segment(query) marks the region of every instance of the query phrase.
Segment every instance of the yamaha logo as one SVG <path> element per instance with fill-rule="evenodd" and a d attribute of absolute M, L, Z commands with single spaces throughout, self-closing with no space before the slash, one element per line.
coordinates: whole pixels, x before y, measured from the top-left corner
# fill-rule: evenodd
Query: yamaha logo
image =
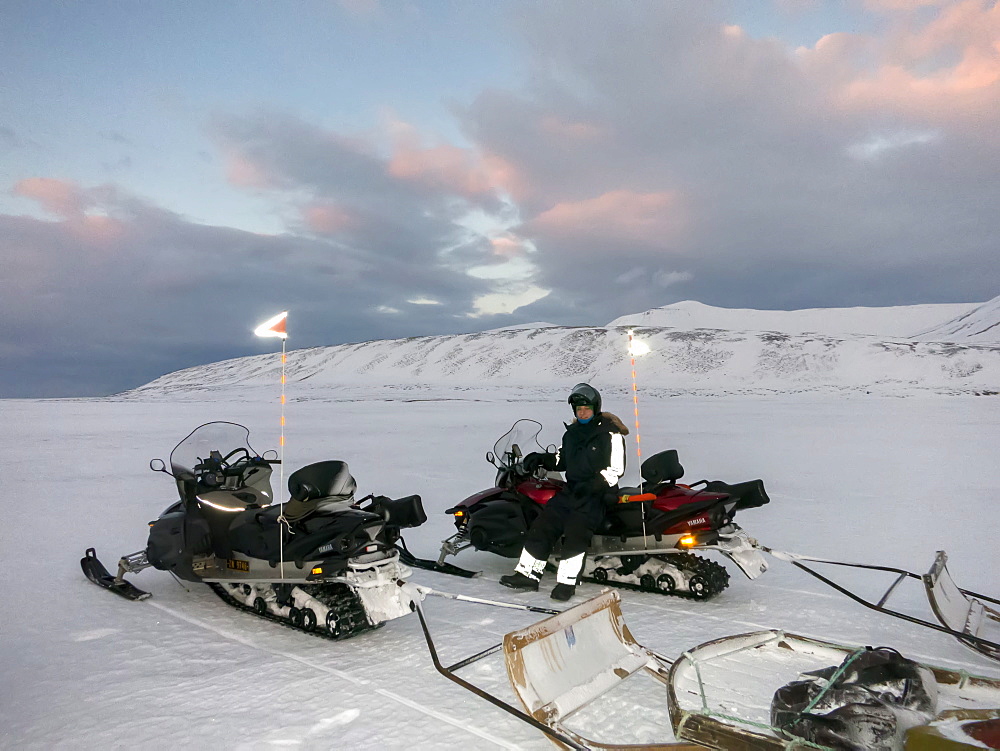
<path fill-rule="evenodd" d="M 707 519 L 704 517 L 701 517 L 693 519 L 687 521 L 688 526 L 694 526 L 700 524 L 707 523 Z"/>

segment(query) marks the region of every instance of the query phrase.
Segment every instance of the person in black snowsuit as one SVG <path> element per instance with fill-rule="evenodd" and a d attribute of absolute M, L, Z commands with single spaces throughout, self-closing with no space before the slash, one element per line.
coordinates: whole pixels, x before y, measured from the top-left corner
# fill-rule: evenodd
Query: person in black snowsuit
<path fill-rule="evenodd" d="M 591 538 L 603 520 L 607 504 L 617 497 L 617 482 L 625 470 L 624 436 L 629 431 L 615 415 L 601 412 L 601 395 L 589 384 L 581 383 L 574 388 L 568 399 L 576 419 L 566 427 L 561 448 L 556 454 L 530 453 L 522 460 L 525 470 L 532 472 L 538 468 L 565 472 L 566 488 L 547 503 L 528 531 L 520 558 L 513 574 L 501 577 L 500 584 L 516 589 L 537 590 L 547 560 L 556 542 L 564 537 L 556 585 L 551 594 L 553 599 L 565 601 L 573 596 Z"/>

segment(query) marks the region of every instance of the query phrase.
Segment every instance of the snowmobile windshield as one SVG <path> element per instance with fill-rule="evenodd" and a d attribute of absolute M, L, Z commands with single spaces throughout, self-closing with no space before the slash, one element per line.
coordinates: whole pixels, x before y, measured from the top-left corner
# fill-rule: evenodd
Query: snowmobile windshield
<path fill-rule="evenodd" d="M 170 456 L 171 473 L 177 478 L 194 478 L 206 462 L 219 459 L 232 463 L 245 456 L 257 457 L 257 452 L 249 445 L 249 430 L 245 426 L 228 422 L 210 422 L 195 429 L 174 448 Z"/>
<path fill-rule="evenodd" d="M 499 468 L 509 469 L 518 461 L 530 453 L 546 451 L 538 442 L 538 437 L 542 429 L 542 425 L 536 421 L 528 419 L 521 419 L 516 422 L 511 429 L 496 442 L 494 449 L 495 460 Z"/>

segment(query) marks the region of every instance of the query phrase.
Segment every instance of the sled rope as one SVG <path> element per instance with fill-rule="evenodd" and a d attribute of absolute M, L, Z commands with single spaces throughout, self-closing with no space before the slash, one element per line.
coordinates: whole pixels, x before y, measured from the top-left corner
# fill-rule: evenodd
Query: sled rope
<path fill-rule="evenodd" d="M 858 657 L 866 652 L 866 649 L 862 647 L 852 652 L 831 677 L 826 684 L 800 713 L 800 716 L 808 714 L 813 709 L 832 687 L 836 681 Z"/>

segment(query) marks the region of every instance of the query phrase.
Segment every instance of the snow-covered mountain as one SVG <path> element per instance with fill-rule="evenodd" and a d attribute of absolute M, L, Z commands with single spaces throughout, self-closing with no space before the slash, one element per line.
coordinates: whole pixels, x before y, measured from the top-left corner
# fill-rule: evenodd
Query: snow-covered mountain
<path fill-rule="evenodd" d="M 985 343 L 1000 343 L 1000 297 L 997 297 L 953 319 L 918 334 L 914 338 L 921 341 L 953 341 Z"/>
<path fill-rule="evenodd" d="M 891 338 L 910 338 L 918 332 L 928 330 L 954 318 L 968 315 L 982 306 L 975 303 L 949 304 L 934 304 L 882 307 L 825 308 L 794 310 L 763 310 L 719 308 L 688 300 L 634 314 L 625 315 L 610 322 L 607 326 L 667 327 L 682 330 L 690 330 L 704 328 L 737 331 L 768 331 L 788 334 L 867 335 Z M 993 341 L 1000 341 L 1000 333 Z M 994 310 L 994 320 L 999 320 Z"/>
<path fill-rule="evenodd" d="M 1000 393 L 1000 342 L 935 342 L 928 332 L 919 341 L 887 335 L 887 331 L 916 331 L 930 320 L 930 311 L 948 318 L 958 309 L 967 321 L 976 313 L 976 337 L 1000 331 L 1000 326 L 989 327 L 990 316 L 997 321 L 1000 298 L 984 305 L 953 305 L 794 311 L 742 311 L 718 309 L 696 303 L 682 303 L 631 317 L 635 331 L 652 349 L 637 364 L 644 390 L 693 393 L 784 392 L 841 389 L 897 393 L 926 390 L 948 393 Z M 420 337 L 349 344 L 290 351 L 287 366 L 288 381 L 307 388 L 409 386 L 490 387 L 496 386 L 557 387 L 584 380 L 610 388 L 628 386 L 630 374 L 625 317 L 605 327 L 568 327 L 543 324 L 462 335 Z M 271 354 L 218 362 L 165 375 L 132 393 L 176 392 L 231 386 L 272 385 L 278 381 L 278 359 Z M 847 327 L 883 332 L 878 334 L 792 333 L 801 328 L 828 332 Z M 645 325 L 639 321 L 663 319 L 672 315 L 677 326 Z M 728 322 L 732 329 L 709 327 L 708 322 Z"/>

